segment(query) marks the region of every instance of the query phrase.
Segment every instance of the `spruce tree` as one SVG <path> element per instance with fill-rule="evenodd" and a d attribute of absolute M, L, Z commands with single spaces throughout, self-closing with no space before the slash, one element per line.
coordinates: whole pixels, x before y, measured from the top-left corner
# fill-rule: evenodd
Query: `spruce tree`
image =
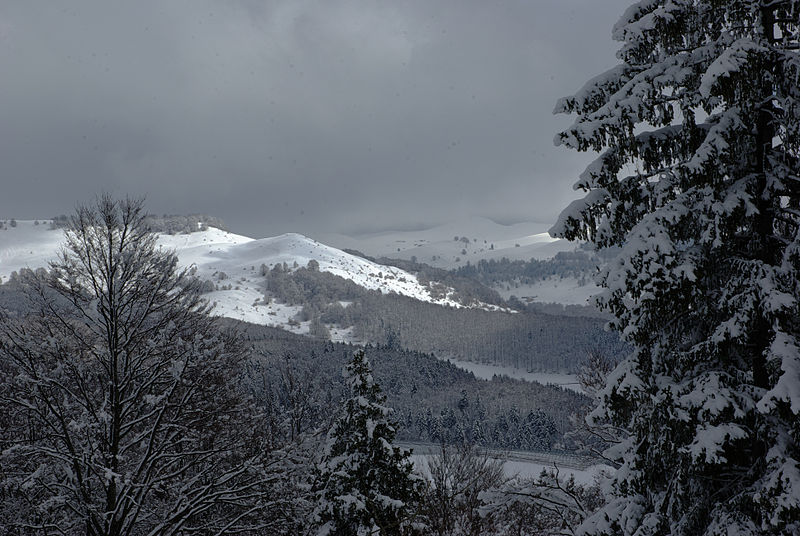
<path fill-rule="evenodd" d="M 800 534 L 800 344 L 799 272 L 800 266 L 800 166 L 797 159 L 800 140 L 800 0 L 643 0 L 628 9 L 614 28 L 613 37 L 621 43 L 618 66 L 589 81 L 576 95 L 560 100 L 555 112 L 577 114 L 574 124 L 556 136 L 556 143 L 581 151 L 601 152 L 575 185 L 587 195 L 564 210 L 551 234 L 588 241 L 600 248 L 621 247 L 619 254 L 599 275 L 605 290 L 597 301 L 615 316 L 611 324 L 635 349 L 611 375 L 594 417 L 627 429 L 628 437 L 608 452 L 620 461 L 610 503 L 583 525 L 588 534 Z"/>
<path fill-rule="evenodd" d="M 391 418 L 392 410 L 384 405 L 386 398 L 379 386 L 373 381 L 372 372 L 363 350 L 356 352 L 344 371 L 351 395 L 344 403 L 342 413 L 335 422 L 329 434 L 323 461 L 320 468 L 317 517 L 322 526 L 318 534 L 333 534 L 341 536 L 374 534 L 387 535 L 403 534 L 407 531 L 409 514 L 414 503 L 418 500 L 421 481 L 412 474 L 413 466 L 409 458 L 410 452 L 393 445 L 396 434 L 396 424 Z"/>

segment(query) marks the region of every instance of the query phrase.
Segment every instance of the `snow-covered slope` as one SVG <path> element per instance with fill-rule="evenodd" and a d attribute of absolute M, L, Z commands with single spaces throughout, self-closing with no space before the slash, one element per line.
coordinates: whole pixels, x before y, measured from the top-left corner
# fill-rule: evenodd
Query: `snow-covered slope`
<path fill-rule="evenodd" d="M 512 285 L 508 284 L 500 284 L 493 287 L 505 300 L 514 296 L 523 301 L 547 303 L 557 303 L 565 305 L 585 305 L 593 303 L 593 297 L 602 290 L 590 280 L 580 280 L 573 277 L 561 277 L 551 276 L 531 284 Z"/>
<path fill-rule="evenodd" d="M 297 320 L 302 307 L 280 303 L 265 297 L 265 279 L 262 275 L 262 264 L 269 268 L 284 262 L 289 268 L 305 266 L 312 260 L 318 263 L 319 269 L 348 279 L 365 288 L 388 293 L 392 292 L 429 302 L 456 307 L 462 307 L 449 297 L 433 297 L 428 286 L 421 285 L 415 275 L 394 267 L 377 264 L 298 234 L 287 234 L 270 238 L 254 239 L 214 228 L 189 234 L 161 235 L 158 240 L 161 246 L 175 251 L 182 266 L 195 268 L 195 274 L 202 280 L 212 281 L 217 289 L 205 295 L 218 315 L 263 325 L 278 327 L 300 334 L 309 333 L 310 323 Z M 12 272 L 25 268 L 46 267 L 49 260 L 54 258 L 64 241 L 64 232 L 60 229 L 50 229 L 49 221 L 42 221 L 37 225 L 33 220 L 19 221 L 15 227 L 0 228 L 0 282 L 7 281 Z M 473 371 L 479 376 L 489 378 L 496 374 L 505 374 L 533 381 L 572 384 L 572 378 L 535 377 L 524 371 L 486 365 L 458 364 Z M 560 280 L 552 286 L 558 286 L 562 294 L 572 296 L 567 301 L 557 293 L 545 296 L 546 286 L 530 290 L 543 301 L 578 303 L 585 288 L 567 290 Z M 342 329 L 332 325 L 328 327 L 332 341 L 357 342 L 353 337 L 352 328 Z M 525 297 L 525 289 L 514 288 L 505 293 Z M 454 232 L 451 228 L 440 232 Z"/>
<path fill-rule="evenodd" d="M 175 250 L 182 264 L 197 267 L 197 276 L 203 279 L 218 281 L 221 273 L 228 277 L 224 281 L 234 288 L 210 292 L 209 299 L 216 304 L 217 314 L 266 325 L 285 325 L 287 319 L 300 309 L 263 301 L 264 290 L 261 264 L 269 268 L 284 263 L 290 267 L 305 266 L 312 260 L 317 262 L 320 270 L 348 279 L 365 288 L 386 293 L 394 293 L 437 304 L 458 307 L 458 303 L 448 297 L 434 299 L 429 288 L 420 284 L 415 275 L 394 267 L 380 265 L 323 244 L 299 234 L 291 233 L 269 238 L 252 239 L 210 227 L 208 230 L 187 235 L 162 235 L 159 242 L 162 246 Z M 296 331 L 304 332 L 304 326 L 293 326 Z"/>
<path fill-rule="evenodd" d="M 553 257 L 557 252 L 575 250 L 575 245 L 566 241 L 552 238 L 547 232 L 549 224 L 533 222 L 526 222 L 509 225 L 503 225 L 486 218 L 475 217 L 461 221 L 415 231 L 392 231 L 358 236 L 330 235 L 319 235 L 323 241 L 343 249 L 354 249 L 374 257 L 384 256 L 409 260 L 414 257 L 420 262 L 446 269 L 450 269 L 465 265 L 468 260 L 473 264 L 482 259 L 499 259 L 504 257 L 514 260 L 544 259 Z"/>
<path fill-rule="evenodd" d="M 195 266 L 197 277 L 219 283 L 221 289 L 209 293 L 208 298 L 215 306 L 215 314 L 266 325 L 277 325 L 298 332 L 306 332 L 307 326 L 289 321 L 301 309 L 276 303 L 265 303 L 262 264 L 269 268 L 284 262 L 290 267 L 306 266 L 312 259 L 318 263 L 319 269 L 348 279 L 365 288 L 388 293 L 394 293 L 437 304 L 460 307 L 451 297 L 434 298 L 428 287 L 421 285 L 415 276 L 398 268 L 380 265 L 323 244 L 299 234 L 287 234 L 270 238 L 254 239 L 213 228 L 195 233 L 159 236 L 159 245 L 176 251 L 181 265 L 188 267 Z M 49 259 L 54 257 L 63 241 L 63 230 L 51 230 L 47 223 L 36 225 L 33 220 L 16 222 L 18 226 L 0 230 L 0 280 L 5 281 L 13 271 L 46 266 Z"/>
<path fill-rule="evenodd" d="M 475 264 L 482 259 L 541 260 L 553 258 L 559 252 L 576 250 L 576 244 L 560 239 L 553 239 L 547 232 L 550 224 L 531 222 L 503 225 L 486 218 L 476 217 L 453 223 L 415 231 L 393 231 L 358 236 L 324 235 L 321 239 L 343 249 L 354 249 L 372 257 L 396 258 L 421 262 L 444 269 L 454 269 L 470 263 Z M 531 285 L 511 285 L 501 284 L 495 287 L 503 298 L 514 296 L 522 300 L 569 305 L 586 305 L 592 303 L 591 298 L 601 290 L 590 281 L 571 278 L 550 277 Z"/>
<path fill-rule="evenodd" d="M 17 220 L 14 228 L 7 223 L 0 231 L 0 282 L 6 281 L 11 273 L 26 267 L 33 268 L 46 267 L 49 260 L 55 257 L 64 238 L 62 230 L 53 230 L 49 228 L 49 221 L 27 220 Z"/>

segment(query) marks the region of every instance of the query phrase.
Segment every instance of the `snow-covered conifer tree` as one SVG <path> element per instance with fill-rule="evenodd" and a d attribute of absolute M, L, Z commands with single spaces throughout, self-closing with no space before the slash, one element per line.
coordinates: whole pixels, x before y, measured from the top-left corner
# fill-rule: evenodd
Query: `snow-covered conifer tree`
<path fill-rule="evenodd" d="M 616 317 L 611 323 L 636 349 L 610 376 L 595 417 L 627 428 L 630 437 L 611 452 L 621 463 L 610 503 L 583 525 L 588 534 L 800 534 L 800 361 L 799 336 L 800 200 L 800 0 L 642 0 L 626 10 L 612 33 L 621 43 L 618 66 L 588 82 L 578 93 L 559 102 L 555 112 L 578 114 L 575 123 L 556 137 L 556 143 L 581 151 L 601 152 L 575 185 L 587 194 L 564 211 L 551 233 L 567 238 L 588 240 L 600 248 L 619 245 L 622 251 L 599 276 L 605 289 L 598 301 Z"/>
<path fill-rule="evenodd" d="M 418 497 L 421 481 L 412 474 L 413 465 L 409 458 L 410 453 L 392 444 L 396 435 L 395 424 L 390 416 L 392 410 L 385 406 L 385 396 L 373 379 L 371 369 L 363 351 L 356 351 L 345 372 L 351 396 L 344 402 L 343 411 L 331 429 L 320 469 L 317 516 L 321 525 L 320 534 L 331 534 L 344 536 L 373 534 L 389 535 L 406 533 L 409 515 Z"/>

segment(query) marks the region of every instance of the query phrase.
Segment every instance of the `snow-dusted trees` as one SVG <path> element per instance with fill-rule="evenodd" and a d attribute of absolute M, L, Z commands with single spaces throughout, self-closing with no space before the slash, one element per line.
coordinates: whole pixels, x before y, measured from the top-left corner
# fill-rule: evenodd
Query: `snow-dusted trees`
<path fill-rule="evenodd" d="M 264 469 L 258 412 L 237 392 L 235 384 L 243 351 L 235 338 L 218 329 L 198 291 L 198 282 L 177 270 L 175 254 L 158 249 L 154 236 L 146 231 L 141 201 L 114 201 L 103 196 L 94 207 L 79 209 L 66 233 L 67 244 L 47 274 L 31 274 L 24 282 L 32 313 L 7 316 L 0 321 L 0 516 L 5 529 L 26 534 L 149 535 L 232 532 L 260 525 L 267 520 L 269 477 Z"/>
<path fill-rule="evenodd" d="M 411 513 L 419 494 L 420 480 L 412 474 L 413 465 L 409 458 L 410 453 L 392 444 L 396 435 L 395 424 L 390 417 L 391 409 L 385 406 L 385 397 L 380 388 L 373 380 L 370 366 L 362 350 L 356 352 L 346 367 L 346 374 L 351 396 L 345 401 L 341 416 L 336 420 L 330 432 L 320 469 L 317 516 L 321 525 L 320 534 L 333 534 L 341 536 L 374 534 L 397 535 L 407 532 Z"/>
<path fill-rule="evenodd" d="M 586 485 L 576 481 L 574 475 L 564 477 L 556 467 L 551 469 L 543 469 L 538 478 L 517 476 L 494 489 L 488 490 L 480 494 L 480 498 L 485 504 L 482 509 L 483 516 L 494 519 L 494 531 L 498 534 L 513 534 L 517 536 L 574 536 L 580 523 L 603 504 L 603 496 L 599 484 Z"/>
<path fill-rule="evenodd" d="M 439 454 L 428 459 L 428 467 L 431 482 L 424 496 L 421 511 L 426 527 L 426 534 L 440 536 L 463 535 L 461 536 L 496 534 L 493 515 L 480 512 L 488 503 L 479 497 L 484 492 L 499 487 L 506 482 L 501 461 L 490 458 L 487 452 L 481 452 L 474 445 L 466 444 L 450 446 L 443 443 Z"/>
<path fill-rule="evenodd" d="M 575 187 L 588 193 L 564 212 L 551 233 L 573 239 L 587 239 L 599 247 L 622 246 L 620 253 L 600 277 L 606 289 L 599 301 L 616 316 L 612 324 L 636 349 L 611 375 L 596 416 L 628 428 L 630 436 L 614 453 L 622 463 L 615 482 L 615 498 L 585 525 L 591 534 L 786 534 L 800 532 L 800 369 L 798 289 L 800 205 L 800 84 L 800 0 L 642 0 L 627 10 L 613 30 L 615 38 L 623 43 L 618 55 L 622 63 L 589 83 L 575 95 L 561 100 L 555 111 L 578 114 L 575 123 L 556 137 L 556 142 L 578 150 L 603 151 L 586 170 Z"/>

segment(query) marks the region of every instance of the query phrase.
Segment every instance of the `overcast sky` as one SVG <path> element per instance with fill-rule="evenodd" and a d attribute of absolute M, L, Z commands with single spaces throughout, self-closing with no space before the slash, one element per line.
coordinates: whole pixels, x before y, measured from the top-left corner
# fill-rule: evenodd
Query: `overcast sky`
<path fill-rule="evenodd" d="M 207 213 L 221 217 L 233 231 L 260 237 L 294 230 L 309 234 L 417 227 L 480 214 L 502 221 L 553 221 L 562 206 L 577 195 L 570 188 L 588 160 L 552 144 L 556 131 L 569 125 L 570 117 L 551 115 L 556 99 L 577 90 L 587 79 L 616 64 L 611 28 L 630 0 L 458 0 L 374 1 L 302 0 L 68 1 L 2 0 L 0 8 L 0 218 L 40 218 L 68 212 L 100 191 L 146 197 L 151 213 Z"/>

